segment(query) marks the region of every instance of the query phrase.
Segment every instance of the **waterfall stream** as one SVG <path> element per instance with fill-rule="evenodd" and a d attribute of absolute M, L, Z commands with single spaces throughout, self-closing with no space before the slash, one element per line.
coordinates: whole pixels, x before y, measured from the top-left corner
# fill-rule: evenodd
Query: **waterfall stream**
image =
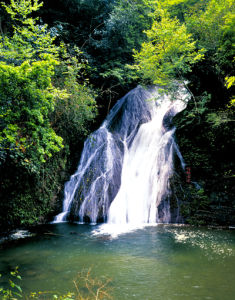
<path fill-rule="evenodd" d="M 182 166 L 184 169 L 184 162 L 174 138 L 175 129 L 171 123 L 173 117 L 185 108 L 187 95 L 185 91 L 181 90 L 173 101 L 165 94 L 160 93 L 158 88 L 145 89 L 138 86 L 117 102 L 100 128 L 88 137 L 85 142 L 79 165 L 76 172 L 65 185 L 63 208 L 63 212 L 56 216 L 54 222 L 62 222 L 68 219 L 76 221 L 95 223 L 101 221 L 106 221 L 110 224 L 127 224 L 134 225 L 161 222 L 166 223 L 171 222 L 170 203 L 169 199 L 171 192 L 169 186 L 169 180 L 173 174 L 174 168 L 174 155 L 178 156 Z"/>

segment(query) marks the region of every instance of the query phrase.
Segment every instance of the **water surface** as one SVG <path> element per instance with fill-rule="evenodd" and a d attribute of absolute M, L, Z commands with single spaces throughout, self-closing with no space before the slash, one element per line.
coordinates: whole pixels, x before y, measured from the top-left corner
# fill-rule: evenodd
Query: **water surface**
<path fill-rule="evenodd" d="M 63 292 L 73 289 L 73 279 L 79 271 L 92 268 L 92 275 L 99 278 L 104 277 L 112 279 L 111 285 L 114 299 L 123 300 L 127 299 L 150 300 L 171 300 L 207 299 L 230 300 L 235 298 L 235 232 L 229 231 L 202 229 L 180 226 L 159 225 L 136 230 L 113 238 L 108 235 L 93 235 L 98 226 L 81 225 L 64 223 L 62 224 L 54 224 L 40 227 L 40 231 L 33 237 L 12 242 L 0 247 L 0 271 L 3 275 L 2 283 L 11 269 L 18 265 L 23 279 L 21 285 L 25 292 L 49 290 Z"/>

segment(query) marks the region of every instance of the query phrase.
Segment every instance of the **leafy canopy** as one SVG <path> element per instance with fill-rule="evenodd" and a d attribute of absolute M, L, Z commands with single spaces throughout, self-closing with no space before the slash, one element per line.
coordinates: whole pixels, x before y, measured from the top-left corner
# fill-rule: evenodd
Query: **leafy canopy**
<path fill-rule="evenodd" d="M 181 24 L 177 18 L 171 18 L 167 10 L 162 8 L 161 6 L 157 6 L 153 15 L 154 19 L 151 29 L 146 31 L 148 41 L 143 43 L 140 51 L 135 51 L 134 57 L 137 63 L 136 68 L 143 74 L 143 78 L 154 83 L 154 84 L 169 85 L 174 79 L 182 80 L 187 72 L 191 72 L 191 66 L 203 58 L 203 50 L 197 52 L 195 42 L 192 37 L 187 31 L 185 24 Z"/>
<path fill-rule="evenodd" d="M 234 39 L 235 17 L 234 0 L 211 0 L 204 3 L 205 4 L 194 9 L 192 9 L 185 14 L 185 20 L 188 29 L 193 35 L 196 40 L 197 38 L 197 47 L 203 47 L 207 50 L 206 58 L 209 62 L 210 67 L 212 67 L 214 72 L 227 88 L 231 88 L 234 83 L 234 59 L 235 55 L 234 48 Z M 232 89 L 230 89 L 231 98 L 226 101 L 230 101 L 231 105 L 234 106 L 234 96 L 232 93 Z"/>
<path fill-rule="evenodd" d="M 13 26 L 13 35 L 10 37 L 1 35 L 0 40 L 0 58 L 8 63 L 21 64 L 25 60 L 33 61 L 46 59 L 51 58 L 56 58 L 58 54 L 58 49 L 53 43 L 55 39 L 48 30 L 47 25 L 38 24 L 38 18 L 33 18 L 29 15 L 38 10 L 43 4 L 42 2 L 38 4 L 38 0 L 26 0 L 22 1 L 16 0 L 11 0 L 10 5 L 2 4 L 11 18 Z"/>
<path fill-rule="evenodd" d="M 0 129 L 1 156 L 3 160 L 9 155 L 19 163 L 24 166 L 28 167 L 29 171 L 36 171 L 39 164 L 43 162 L 55 152 L 59 151 L 63 147 L 62 142 L 62 138 L 56 135 L 50 124 L 49 115 L 54 109 L 56 97 L 67 97 L 66 92 L 53 87 L 52 82 L 55 66 L 59 64 L 58 57 L 58 50 L 53 43 L 54 39 L 50 35 L 45 26 L 41 26 L 36 23 L 37 19 L 29 17 L 32 12 L 38 10 L 42 4 L 35 0 L 29 0 L 21 1 L 11 0 L 10 5 L 3 5 L 11 17 L 13 24 L 13 33 L 10 37 L 2 35 L 0 38 Z"/>

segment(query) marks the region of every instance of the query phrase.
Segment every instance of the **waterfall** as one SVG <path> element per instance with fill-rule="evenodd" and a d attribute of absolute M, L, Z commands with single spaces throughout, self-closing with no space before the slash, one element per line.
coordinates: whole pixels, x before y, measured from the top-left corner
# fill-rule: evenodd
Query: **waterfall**
<path fill-rule="evenodd" d="M 82 222 L 87 221 L 94 223 L 106 220 L 109 224 L 138 224 L 162 222 L 166 223 L 171 222 L 170 203 L 170 193 L 169 180 L 173 174 L 174 168 L 174 155 L 178 156 L 184 169 L 184 162 L 174 138 L 175 129 L 172 125 L 172 118 L 179 112 L 185 108 L 187 93 L 183 90 L 178 92 L 174 100 L 161 92 L 155 87 L 147 89 L 138 86 L 117 102 L 100 128 L 88 137 L 84 144 L 84 148 L 78 168 L 76 172 L 65 185 L 63 208 L 63 212 L 56 216 L 54 222 L 62 222 L 68 219 Z"/>

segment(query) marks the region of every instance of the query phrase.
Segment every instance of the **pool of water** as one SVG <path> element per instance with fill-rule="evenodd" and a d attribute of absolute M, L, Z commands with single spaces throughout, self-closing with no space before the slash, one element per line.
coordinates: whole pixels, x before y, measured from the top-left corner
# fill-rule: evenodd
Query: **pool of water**
<path fill-rule="evenodd" d="M 46 290 L 64 292 L 74 289 L 73 279 L 79 271 L 91 269 L 92 276 L 99 278 L 111 278 L 112 298 L 120 300 L 132 299 L 145 300 L 178 300 L 205 299 L 232 300 L 235 296 L 235 231 L 201 229 L 182 226 L 159 225 L 151 227 L 147 227 L 119 235 L 114 238 L 109 235 L 95 235 L 93 230 L 97 230 L 98 226 L 81 225 L 64 223 L 62 224 L 53 224 L 40 227 L 33 237 L 22 239 L 5 244 L 0 247 L 0 272 L 3 276 L 0 283 L 4 284 L 10 271 L 18 266 L 23 279 L 20 284 L 25 292 Z"/>

